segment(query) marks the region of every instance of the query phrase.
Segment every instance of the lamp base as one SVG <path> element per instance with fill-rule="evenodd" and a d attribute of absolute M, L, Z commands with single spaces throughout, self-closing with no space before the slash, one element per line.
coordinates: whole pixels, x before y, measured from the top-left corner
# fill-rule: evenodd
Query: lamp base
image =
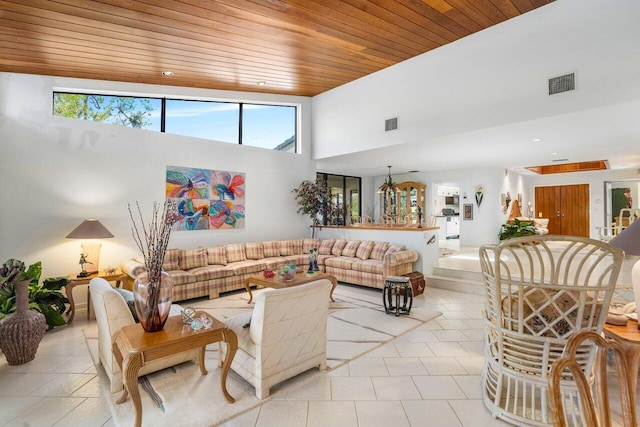
<path fill-rule="evenodd" d="M 82 278 L 87 277 L 91 274 L 90 273 L 86 271 L 84 271 L 80 272 L 77 276 L 77 278 Z"/>

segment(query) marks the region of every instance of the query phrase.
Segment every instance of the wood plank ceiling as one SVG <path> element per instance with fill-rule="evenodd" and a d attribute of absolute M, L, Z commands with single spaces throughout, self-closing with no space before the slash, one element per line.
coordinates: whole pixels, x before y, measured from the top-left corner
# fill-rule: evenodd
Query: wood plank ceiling
<path fill-rule="evenodd" d="M 54 0 L 0 1 L 0 71 L 180 86 L 312 96 L 441 46 L 549 3 L 554 0 L 243 0 Z M 172 76 L 163 76 L 165 70 L 174 71 Z"/>

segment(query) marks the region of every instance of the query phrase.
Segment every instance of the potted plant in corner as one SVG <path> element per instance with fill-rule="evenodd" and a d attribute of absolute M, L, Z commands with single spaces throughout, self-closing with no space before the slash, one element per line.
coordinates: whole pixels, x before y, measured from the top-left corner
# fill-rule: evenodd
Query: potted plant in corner
<path fill-rule="evenodd" d="M 331 214 L 332 209 L 331 204 L 331 190 L 319 177 L 315 182 L 306 180 L 301 183 L 298 188 L 291 190 L 295 195 L 295 199 L 298 205 L 297 213 L 309 216 L 312 222 L 312 238 L 315 238 L 315 228 L 318 224 L 318 216 L 321 214 Z"/>
<path fill-rule="evenodd" d="M 26 270 L 24 262 L 11 258 L 0 267 L 0 347 L 10 365 L 19 365 L 33 360 L 40 342 L 46 330 L 66 323 L 62 317 L 67 299 L 58 291 L 66 283 L 67 278 L 46 279 L 41 286 L 38 282 L 42 272 L 41 262 L 34 263 Z"/>
<path fill-rule="evenodd" d="M 532 222 L 526 221 L 521 221 L 514 217 L 514 224 L 503 224 L 499 237 L 500 241 L 512 238 L 533 235 L 537 234 L 536 230 Z"/>

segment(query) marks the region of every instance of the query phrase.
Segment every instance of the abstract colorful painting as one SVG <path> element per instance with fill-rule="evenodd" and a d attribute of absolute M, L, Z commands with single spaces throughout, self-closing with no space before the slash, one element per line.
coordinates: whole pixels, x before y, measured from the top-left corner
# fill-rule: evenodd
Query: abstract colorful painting
<path fill-rule="evenodd" d="M 244 228 L 245 184 L 245 174 L 243 173 L 172 166 L 167 166 L 166 175 L 166 197 L 175 200 L 179 219 L 174 225 L 174 230 L 199 230 L 232 229 Z"/>

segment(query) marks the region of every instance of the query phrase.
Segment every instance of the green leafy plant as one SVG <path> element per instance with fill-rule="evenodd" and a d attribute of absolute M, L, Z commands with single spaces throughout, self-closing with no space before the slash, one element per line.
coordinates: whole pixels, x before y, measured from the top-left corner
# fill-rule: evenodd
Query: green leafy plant
<path fill-rule="evenodd" d="M 41 262 L 37 262 L 31 265 L 26 270 L 24 263 L 18 260 L 10 259 L 0 269 L 0 319 L 11 313 L 15 312 L 16 306 L 15 284 L 20 281 L 29 279 L 29 308 L 41 312 L 45 317 L 49 329 L 66 324 L 63 316 L 68 300 L 60 291 L 70 280 L 65 277 L 49 278 L 44 280 L 41 285 L 39 282 L 42 272 Z"/>
<path fill-rule="evenodd" d="M 317 179 L 315 182 L 306 180 L 301 183 L 298 188 L 291 190 L 295 195 L 295 199 L 298 205 L 297 213 L 309 216 L 314 226 L 318 224 L 318 215 L 324 215 L 329 221 L 337 215 L 339 207 L 331 206 L 331 190 L 322 179 Z M 312 238 L 315 233 L 315 227 L 312 232 Z"/>
<path fill-rule="evenodd" d="M 503 224 L 499 237 L 501 241 L 512 238 L 533 235 L 537 235 L 535 228 L 531 222 L 523 221 L 514 218 L 514 224 Z"/>

